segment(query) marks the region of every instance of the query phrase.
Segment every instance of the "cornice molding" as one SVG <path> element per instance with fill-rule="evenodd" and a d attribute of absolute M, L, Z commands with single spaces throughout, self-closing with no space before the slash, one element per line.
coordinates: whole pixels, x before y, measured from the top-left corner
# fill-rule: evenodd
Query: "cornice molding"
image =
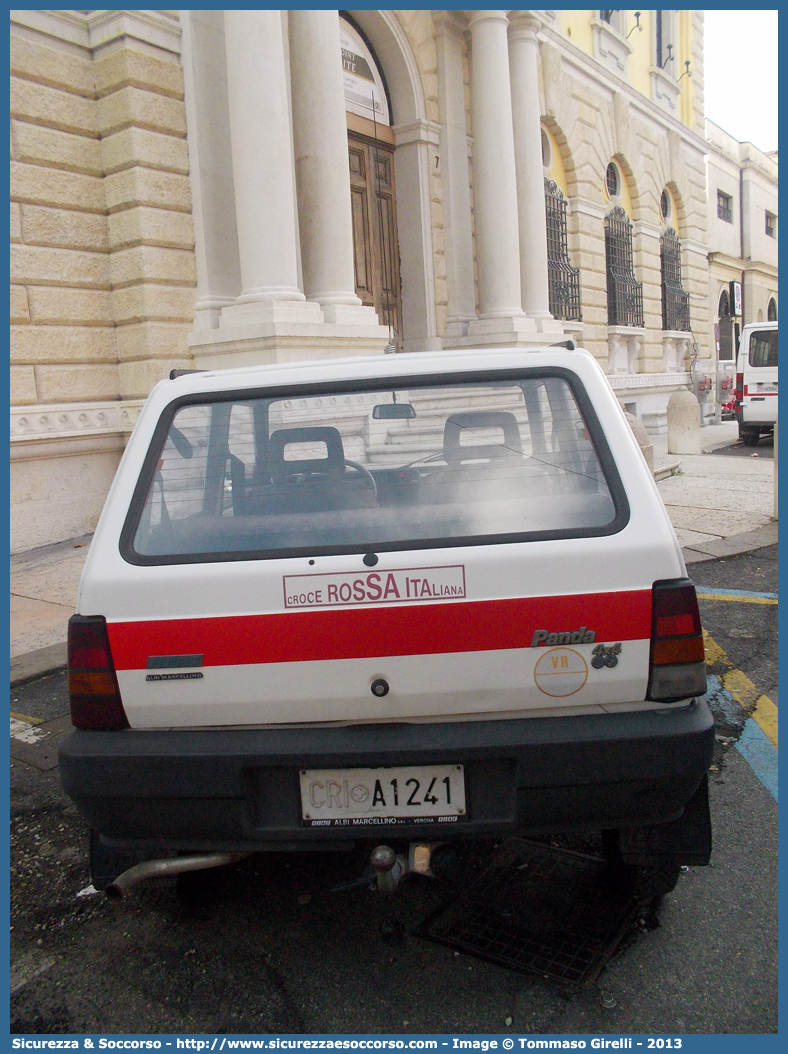
<path fill-rule="evenodd" d="M 90 436 L 124 435 L 131 432 L 144 402 L 140 399 L 95 403 L 32 405 L 12 408 L 10 414 L 10 437 L 12 445 L 31 441 L 58 440 Z"/>

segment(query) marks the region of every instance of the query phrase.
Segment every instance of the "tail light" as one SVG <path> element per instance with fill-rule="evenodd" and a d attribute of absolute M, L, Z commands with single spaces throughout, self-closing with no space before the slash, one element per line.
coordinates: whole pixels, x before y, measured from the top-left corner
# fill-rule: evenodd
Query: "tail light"
<path fill-rule="evenodd" d="M 652 593 L 652 623 L 649 680 L 647 698 L 655 701 L 672 702 L 706 693 L 706 671 L 703 638 L 695 587 L 688 578 L 654 582 Z"/>
<path fill-rule="evenodd" d="M 745 393 L 744 390 L 744 384 L 743 373 L 737 373 L 736 378 L 734 396 L 735 400 L 741 401 Z"/>
<path fill-rule="evenodd" d="M 123 706 L 110 649 L 105 616 L 90 616 L 73 615 L 68 623 L 68 666 L 69 688 L 72 724 L 78 729 L 113 730 L 128 728 L 129 724 Z"/>

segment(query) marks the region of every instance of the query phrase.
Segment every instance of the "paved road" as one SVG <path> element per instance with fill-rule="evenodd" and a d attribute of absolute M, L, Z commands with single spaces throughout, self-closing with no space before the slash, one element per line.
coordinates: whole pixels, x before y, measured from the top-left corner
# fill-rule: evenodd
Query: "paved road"
<path fill-rule="evenodd" d="M 728 446 L 717 449 L 712 452 L 713 454 L 728 457 L 751 457 L 755 456 L 768 459 L 773 460 L 774 456 L 774 441 L 773 436 L 762 436 L 755 447 L 745 445 L 741 440 Z"/>
<path fill-rule="evenodd" d="M 185 882 L 181 897 L 133 894 L 118 904 L 78 894 L 88 883 L 84 825 L 60 790 L 56 768 L 44 772 L 20 761 L 12 762 L 12 1031 L 38 1033 L 195 1033 L 501 1032 L 526 1033 L 775 1033 L 777 1029 L 777 805 L 743 756 L 730 743 L 720 742 L 710 788 L 716 840 L 712 867 L 691 869 L 662 905 L 656 929 L 637 924 L 626 945 L 601 976 L 600 989 L 617 1004 L 604 1010 L 598 986 L 570 998 L 541 983 L 428 942 L 416 934 L 419 924 L 440 904 L 446 890 L 427 880 L 411 879 L 392 901 L 366 891 L 326 894 L 331 885 L 360 873 L 361 860 L 323 854 L 259 855 L 229 869 L 204 873 Z M 707 630 L 759 689 L 776 697 L 776 606 L 708 599 L 702 603 Z M 776 593 L 776 547 L 742 557 L 692 566 L 693 579 L 704 587 Z M 12 691 L 11 710 L 48 721 L 65 711 L 65 676 L 57 674 Z M 724 727 L 727 738 L 739 736 L 746 717 L 732 706 Z"/>

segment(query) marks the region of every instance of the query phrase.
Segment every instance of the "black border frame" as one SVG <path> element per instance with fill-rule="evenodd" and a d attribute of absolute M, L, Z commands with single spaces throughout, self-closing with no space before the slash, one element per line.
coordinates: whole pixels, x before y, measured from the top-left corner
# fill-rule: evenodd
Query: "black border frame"
<path fill-rule="evenodd" d="M 541 366 L 419 375 L 401 375 L 308 383 L 265 386 L 193 393 L 176 398 L 165 407 L 154 430 L 120 535 L 119 552 L 127 563 L 137 566 L 153 566 L 323 557 L 337 555 L 360 555 L 370 552 L 396 552 L 578 538 L 603 537 L 619 533 L 629 521 L 630 507 L 621 478 L 594 407 L 577 374 L 566 367 Z M 175 414 L 184 406 L 263 399 L 311 398 L 326 395 L 380 390 L 438 387 L 454 384 L 511 381 L 556 377 L 565 381 L 574 396 L 592 440 L 613 501 L 615 515 L 609 524 L 598 527 L 431 539 L 407 539 L 375 545 L 356 544 L 286 549 L 262 549 L 237 552 L 192 553 L 146 556 L 135 551 L 133 543 L 158 460 Z"/>

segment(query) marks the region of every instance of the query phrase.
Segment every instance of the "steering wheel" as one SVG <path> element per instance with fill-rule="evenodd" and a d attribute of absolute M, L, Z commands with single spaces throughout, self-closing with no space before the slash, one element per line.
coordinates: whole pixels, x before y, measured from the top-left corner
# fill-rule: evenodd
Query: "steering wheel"
<path fill-rule="evenodd" d="M 361 464 L 346 458 L 344 458 L 344 464 L 352 469 L 359 474 L 362 483 L 364 487 L 372 492 L 374 496 L 377 496 L 377 485 L 375 480 L 371 473 Z"/>

